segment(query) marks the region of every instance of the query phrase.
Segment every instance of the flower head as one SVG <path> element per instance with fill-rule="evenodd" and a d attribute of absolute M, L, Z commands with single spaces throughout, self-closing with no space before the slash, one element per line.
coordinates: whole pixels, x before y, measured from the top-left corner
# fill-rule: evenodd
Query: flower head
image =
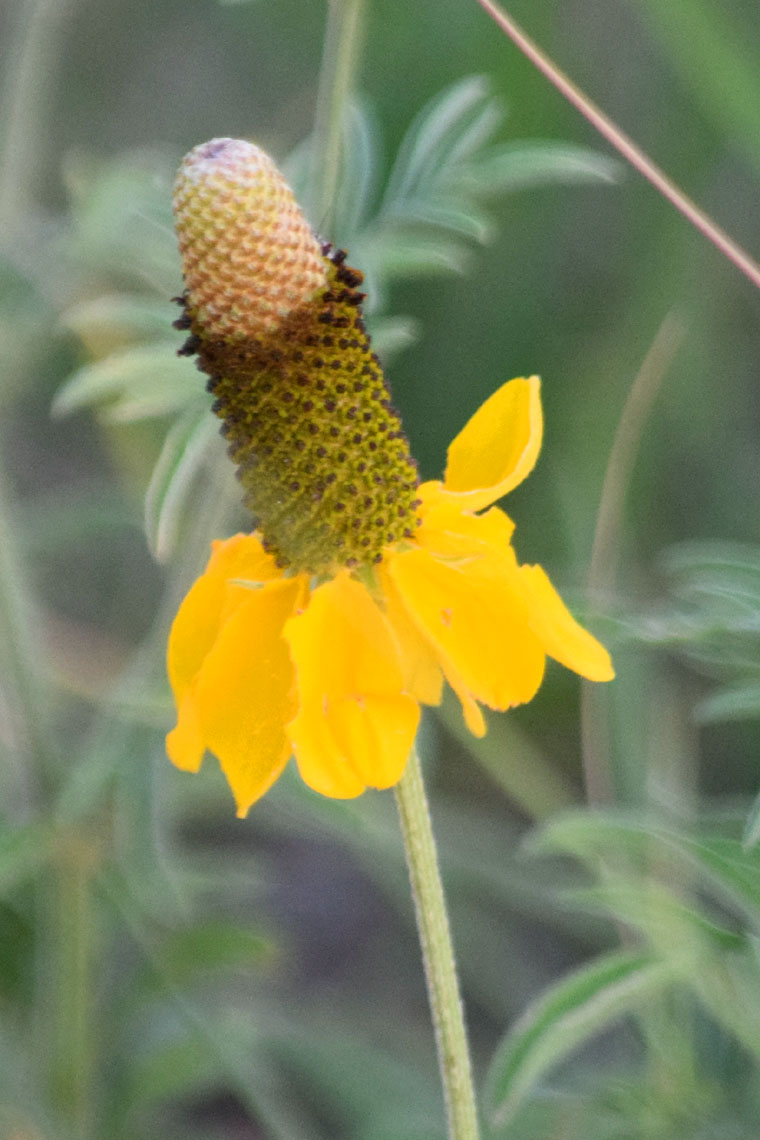
<path fill-rule="evenodd" d="M 494 503 L 530 473 L 541 446 L 542 420 L 538 378 L 510 380 L 484 403 L 450 446 L 444 479 L 418 485 L 415 466 L 361 318 L 361 273 L 345 265 L 345 253 L 317 243 L 272 161 L 252 144 L 221 138 L 194 149 L 181 165 L 175 191 L 175 210 L 186 283 L 180 327 L 191 330 L 184 352 L 198 352 L 255 522 L 254 532 L 214 544 L 210 562 L 183 602 L 171 632 L 167 664 L 179 716 L 166 746 L 175 765 L 195 772 L 207 748 L 218 757 L 242 815 L 269 788 L 293 754 L 305 783 L 320 793 L 341 799 L 398 782 L 413 744 L 421 704 L 439 704 L 445 679 L 460 697 L 467 725 L 476 736 L 486 731 L 480 704 L 503 710 L 531 699 L 540 684 L 547 654 L 591 680 L 608 680 L 614 675 L 607 651 L 574 621 L 540 566 L 519 566 L 511 544 L 513 523 Z"/>

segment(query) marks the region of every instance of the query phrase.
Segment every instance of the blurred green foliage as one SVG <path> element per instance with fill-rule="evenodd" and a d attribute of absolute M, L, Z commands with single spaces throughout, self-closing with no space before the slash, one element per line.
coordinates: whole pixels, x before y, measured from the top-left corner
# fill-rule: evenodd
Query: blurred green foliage
<path fill-rule="evenodd" d="M 213 134 L 250 136 L 272 151 L 306 195 L 326 3 L 13 0 L 0 10 L 0 311 L 2 435 L 0 629 L 0 1135 L 28 1140 L 251 1137 L 266 1140 L 441 1140 L 444 1122 L 400 840 L 388 795 L 341 804 L 312 796 L 290 772 L 242 824 L 213 762 L 193 779 L 171 770 L 162 748 L 171 717 L 162 650 L 176 601 L 203 563 L 210 538 L 246 524 L 200 376 L 176 351 L 171 297 L 182 289 L 169 212 L 172 173 L 183 151 Z M 553 670 L 532 705 L 491 719 L 485 741 L 470 740 L 450 702 L 425 722 L 423 744 L 488 1137 L 610 1140 L 756 1140 L 760 1067 L 758 785 L 760 554 L 758 527 L 758 295 L 598 141 L 472 3 L 368 0 L 356 99 L 344 109 L 344 162 L 330 237 L 369 275 L 372 328 L 424 475 L 440 474 L 447 443 L 485 396 L 510 375 L 542 374 L 547 436 L 537 474 L 509 499 L 522 560 L 541 561 L 615 652 L 619 679 L 585 708 L 582 749 L 575 679 Z M 756 248 L 758 41 L 752 4 L 548 2 L 514 9 L 535 36 L 739 241 Z M 617 574 L 605 598 L 584 599 L 583 588 L 609 447 L 630 385 L 665 316 L 677 308 L 686 334 L 661 386 L 626 495 Z M 604 765 L 617 803 L 583 807 L 583 763 Z"/>

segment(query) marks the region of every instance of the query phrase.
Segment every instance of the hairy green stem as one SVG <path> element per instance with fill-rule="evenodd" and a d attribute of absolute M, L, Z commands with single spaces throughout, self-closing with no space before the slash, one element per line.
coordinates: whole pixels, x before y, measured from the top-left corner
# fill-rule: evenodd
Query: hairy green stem
<path fill-rule="evenodd" d="M 335 201 L 339 178 L 342 139 L 343 113 L 352 88 L 361 46 L 364 0 L 329 0 L 328 18 L 318 92 L 315 118 L 310 215 L 311 222 L 319 231 L 329 235 L 333 226 Z"/>
<path fill-rule="evenodd" d="M 478 1126 L 467 1037 L 445 902 L 439 871 L 435 845 L 419 759 L 413 750 L 404 774 L 395 791 L 415 907 L 447 1111 L 450 1140 L 478 1140 Z"/>
<path fill-rule="evenodd" d="M 760 288 L 760 265 L 679 188 L 611 119 L 578 88 L 494 0 L 476 0 L 519 49 L 552 84 L 620 154 L 645 178 L 698 230 L 755 285 Z"/>

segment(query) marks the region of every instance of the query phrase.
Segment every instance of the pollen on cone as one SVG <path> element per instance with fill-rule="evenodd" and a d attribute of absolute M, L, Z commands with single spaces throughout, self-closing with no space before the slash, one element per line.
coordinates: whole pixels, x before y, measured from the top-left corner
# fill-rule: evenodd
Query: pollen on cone
<path fill-rule="evenodd" d="M 268 155 L 250 142 L 221 137 L 197 146 L 186 155 L 178 171 L 174 190 L 173 207 L 190 309 L 208 335 L 225 340 L 238 340 L 275 329 L 289 313 L 313 298 L 326 284 L 325 262 L 319 246 L 290 189 Z"/>

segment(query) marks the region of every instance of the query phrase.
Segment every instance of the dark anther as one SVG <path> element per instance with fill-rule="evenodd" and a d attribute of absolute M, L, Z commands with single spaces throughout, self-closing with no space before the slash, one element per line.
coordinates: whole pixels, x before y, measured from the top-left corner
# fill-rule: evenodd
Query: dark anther
<path fill-rule="evenodd" d="M 322 345 L 325 347 L 332 347 L 334 344 L 334 338 L 329 335 L 325 335 L 322 339 Z"/>
<path fill-rule="evenodd" d="M 184 306 L 186 301 L 186 294 L 182 294 L 184 295 L 172 297 L 171 300 L 172 302 Z"/>
<path fill-rule="evenodd" d="M 305 443 L 302 439 L 298 439 L 294 441 L 294 446 L 297 451 L 302 452 L 305 450 Z"/>
<path fill-rule="evenodd" d="M 318 318 L 317 318 L 319 322 L 328 325 L 333 325 L 335 322 L 333 317 L 330 312 L 324 312 L 319 314 Z"/>
<path fill-rule="evenodd" d="M 321 251 L 324 256 L 328 256 L 333 248 L 332 243 L 328 241 L 321 242 Z"/>
<path fill-rule="evenodd" d="M 339 451 L 336 456 L 336 461 L 339 463 L 343 463 L 346 461 L 347 457 L 346 453 L 343 451 Z"/>
<path fill-rule="evenodd" d="M 183 330 L 190 328 L 192 323 L 192 317 L 186 312 L 172 322 L 172 326 L 176 329 Z"/>
<path fill-rule="evenodd" d="M 332 438 L 336 438 L 340 435 L 340 431 L 338 427 L 334 425 L 329 426 L 329 434 Z"/>
<path fill-rule="evenodd" d="M 282 392 L 282 399 L 284 403 L 288 403 L 292 402 L 294 398 L 292 392 L 288 391 Z"/>
<path fill-rule="evenodd" d="M 312 400 L 305 400 L 302 405 L 302 411 L 307 413 L 312 411 L 314 407 L 314 404 Z"/>
<path fill-rule="evenodd" d="M 316 450 L 315 455 L 320 459 L 326 458 L 327 452 L 325 447 L 320 445 Z"/>
<path fill-rule="evenodd" d="M 335 411 L 337 406 L 335 401 L 332 399 L 326 399 L 323 405 L 325 412 L 331 413 Z"/>
<path fill-rule="evenodd" d="M 352 441 L 354 445 L 359 446 L 363 441 L 363 436 L 360 432 L 356 432 L 352 437 Z M 363 471 L 366 465 L 360 465 L 358 469 Z"/>
<path fill-rule="evenodd" d="M 336 371 L 340 370 L 342 366 L 341 361 L 337 359 L 333 359 L 330 364 L 331 368 Z"/>
<path fill-rule="evenodd" d="M 292 481 L 289 485 L 289 490 L 293 493 L 297 493 L 300 489 L 300 483 L 297 481 Z"/>
<path fill-rule="evenodd" d="M 366 293 L 360 292 L 355 292 L 350 294 L 346 297 L 346 301 L 349 305 L 356 306 L 360 306 L 366 297 Z"/>
<path fill-rule="evenodd" d="M 347 256 L 347 250 L 340 248 L 334 251 L 332 256 L 332 260 L 334 264 L 340 266 L 345 260 Z M 329 252 L 324 250 L 323 250 L 323 252 Z"/>
<path fill-rule="evenodd" d="M 201 343 L 200 338 L 192 334 L 177 351 L 177 356 L 191 356 L 196 352 Z"/>
<path fill-rule="evenodd" d="M 338 343 L 338 347 L 342 350 L 348 349 L 349 345 L 349 341 L 344 338 L 341 338 Z"/>
<path fill-rule="evenodd" d="M 339 501 L 334 504 L 334 509 L 339 512 L 345 511 L 346 507 L 344 503 Z"/>
<path fill-rule="evenodd" d="M 323 367 L 325 362 L 321 357 L 316 357 L 313 362 L 313 367 L 318 369 Z"/>
<path fill-rule="evenodd" d="M 346 385 L 342 383 L 335 384 L 335 392 L 341 395 L 346 392 Z"/>
<path fill-rule="evenodd" d="M 331 485 L 336 481 L 337 477 L 335 473 L 331 471 L 326 477 L 325 481 L 327 485 Z"/>
<path fill-rule="evenodd" d="M 357 286 L 362 283 L 364 279 L 364 274 L 360 271 L 347 266 L 341 269 L 337 275 L 338 279 L 343 283 L 352 288 Z"/>

